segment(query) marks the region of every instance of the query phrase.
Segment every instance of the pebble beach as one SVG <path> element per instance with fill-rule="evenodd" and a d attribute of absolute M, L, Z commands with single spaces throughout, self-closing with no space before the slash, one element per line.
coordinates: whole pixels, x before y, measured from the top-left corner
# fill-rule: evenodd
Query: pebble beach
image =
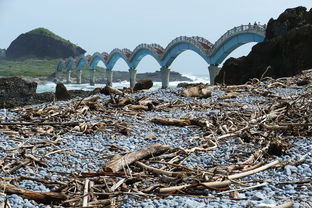
<path fill-rule="evenodd" d="M 264 108 L 287 102 L 293 102 L 299 106 L 311 106 L 311 84 L 300 86 L 296 85 L 294 80 L 301 78 L 295 77 L 290 79 L 262 81 L 255 84 L 230 88 L 219 86 L 210 86 L 211 97 L 207 98 L 189 97 L 181 96 L 182 88 L 165 89 L 127 94 L 127 98 L 138 101 L 146 100 L 156 103 L 154 108 L 148 110 L 134 109 L 132 105 L 114 106 L 110 105 L 111 97 L 98 93 L 96 103 L 101 105 L 94 110 L 90 106 L 83 111 L 83 105 L 74 109 L 80 113 L 74 112 L 66 118 L 59 112 L 59 121 L 78 122 L 72 126 L 25 126 L 21 124 L 0 126 L 0 176 L 3 183 L 12 184 L 23 189 L 36 192 L 62 191 L 69 196 L 66 203 L 62 202 L 46 204 L 29 199 L 21 194 L 0 192 L 0 207 L 5 204 L 15 208 L 56 207 L 74 207 L 70 200 L 74 198 L 73 190 L 64 188 L 74 181 L 79 181 L 82 176 L 88 173 L 97 173 L 116 155 L 122 155 L 155 144 L 169 145 L 172 150 L 179 149 L 182 155 L 176 155 L 178 162 L 172 162 L 177 166 L 164 167 L 160 164 L 150 162 L 158 156 L 142 160 L 153 167 L 170 171 L 181 171 L 182 166 L 189 171 L 187 175 L 180 178 L 168 177 L 141 169 L 133 164 L 128 165 L 129 173 L 116 179 L 128 181 L 118 187 L 108 197 L 110 205 L 127 208 L 134 207 L 150 208 L 155 207 L 197 207 L 276 207 L 290 203 L 292 207 L 301 208 L 312 207 L 312 142 L 310 120 L 311 111 L 306 113 L 306 128 L 297 130 L 270 132 L 275 130 L 262 129 L 261 123 L 271 124 L 270 122 L 255 116 L 243 122 L 253 124 L 248 131 L 253 139 L 248 141 L 241 136 L 238 122 L 217 130 L 218 119 L 227 114 L 231 116 L 233 112 L 256 114 L 268 110 Z M 35 121 L 53 118 L 53 114 L 84 102 L 80 97 L 67 101 L 59 101 L 11 109 L 0 109 L 1 123 Z M 226 180 L 228 176 L 257 168 L 278 160 L 278 164 L 264 170 L 235 180 L 224 189 L 204 187 L 161 194 L 157 188 L 152 191 L 142 191 L 154 184 L 159 184 L 158 187 L 167 187 L 179 185 Z M 188 125 L 184 126 L 162 125 L 150 121 L 155 117 L 178 119 L 190 119 L 197 118 L 205 120 L 206 126 Z M 265 153 L 269 145 L 265 140 L 274 134 L 288 142 L 280 155 Z M 261 152 L 259 158 L 255 158 L 247 167 L 238 168 L 237 164 L 243 164 L 253 154 Z M 202 147 L 208 140 L 210 145 L 205 150 L 187 151 L 195 147 Z M 83 192 L 77 198 L 75 207 L 83 200 Z M 86 207 L 103 207 L 108 205 L 99 203 L 95 206 L 91 203 Z M 235 96 L 225 97 L 230 93 L 235 93 Z M 93 201 L 99 201 L 95 193 Z M 208 178 L 202 175 L 209 171 Z M 258 119 L 255 125 L 251 119 Z M 305 94 L 305 100 L 299 97 Z M 130 182 L 133 178 L 137 182 Z M 58 121 L 55 115 L 54 122 Z M 136 177 L 137 172 L 141 177 Z M 46 113 L 50 109 L 51 113 Z"/>

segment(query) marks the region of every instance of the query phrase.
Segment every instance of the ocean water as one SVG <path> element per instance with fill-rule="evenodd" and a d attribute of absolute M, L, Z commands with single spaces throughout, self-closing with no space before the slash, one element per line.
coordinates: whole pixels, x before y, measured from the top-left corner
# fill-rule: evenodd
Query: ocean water
<path fill-rule="evenodd" d="M 65 84 L 66 88 L 69 90 L 80 90 L 91 91 L 95 89 L 96 88 L 103 87 L 106 85 L 104 84 L 95 84 L 95 86 L 91 86 L 90 84 Z M 38 93 L 49 92 L 55 92 L 56 83 L 52 82 L 46 82 L 44 83 L 38 84 L 36 92 Z M 204 83 L 208 83 L 210 82 L 209 78 L 207 74 L 196 75 L 188 74 L 182 74 L 182 75 L 191 79 L 192 79 L 192 81 L 187 83 L 197 83 L 201 82 Z M 123 81 L 121 82 L 113 82 L 113 87 L 118 88 L 129 87 L 130 85 L 129 81 Z M 150 90 L 155 90 L 161 88 L 161 82 L 154 82 L 153 86 Z M 177 86 L 177 85 L 182 82 L 179 81 L 169 82 L 169 87 L 173 88 Z"/>

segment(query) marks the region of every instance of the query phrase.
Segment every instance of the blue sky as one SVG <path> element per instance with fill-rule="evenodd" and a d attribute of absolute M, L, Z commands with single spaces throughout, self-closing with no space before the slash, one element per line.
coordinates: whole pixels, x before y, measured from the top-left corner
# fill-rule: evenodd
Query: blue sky
<path fill-rule="evenodd" d="M 138 0 L 127 1 L 123 0 L 108 1 L 104 0 L 0 0 L 0 48 L 6 48 L 19 34 L 27 32 L 38 27 L 44 27 L 82 47 L 90 54 L 97 52 L 109 52 L 115 48 L 128 48 L 132 51 L 139 43 L 159 43 L 164 47 L 172 40 L 180 35 L 195 36 L 201 36 L 214 43 L 217 39 L 229 29 L 239 25 L 257 22 L 266 23 L 271 17 L 275 18 L 287 8 L 299 6 L 304 6 L 310 9 L 312 4 L 310 0 L 276 0 L 272 1 L 260 0 L 220 0 L 216 1 L 204 0 L 195 0 L 191 1 L 181 0 L 160 0 L 156 1 Z M 191 72 L 197 74 L 208 73 L 207 64 L 195 52 L 183 52 L 171 66 L 172 70 L 183 72 Z M 138 71 L 152 71 L 159 70 L 159 66 L 153 58 L 145 57 L 138 67 Z M 248 44 L 236 50 L 230 55 L 235 57 L 248 54 L 253 44 Z M 119 70 L 127 70 L 127 65 L 120 59 L 114 69 Z"/>

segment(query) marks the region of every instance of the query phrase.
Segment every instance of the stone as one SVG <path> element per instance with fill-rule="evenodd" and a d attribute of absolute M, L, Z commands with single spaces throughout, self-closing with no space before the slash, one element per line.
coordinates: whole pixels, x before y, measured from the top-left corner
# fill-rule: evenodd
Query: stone
<path fill-rule="evenodd" d="M 265 197 L 262 193 L 258 192 L 254 194 L 251 198 L 251 200 L 262 200 L 266 199 L 266 195 Z"/>
<path fill-rule="evenodd" d="M 0 78 L 0 97 L 3 98 L 22 97 L 30 96 L 35 94 L 36 93 L 37 83 L 35 82 L 29 82 L 18 77 L 14 77 L 10 78 Z"/>
<path fill-rule="evenodd" d="M 69 100 L 71 97 L 69 93 L 63 83 L 57 83 L 56 87 L 55 96 L 56 100 Z"/>
<path fill-rule="evenodd" d="M 286 165 L 284 168 L 286 172 L 286 175 L 288 176 L 292 175 L 290 174 L 292 173 L 289 165 Z"/>
<path fill-rule="evenodd" d="M 153 87 L 153 81 L 150 79 L 146 79 L 142 80 L 139 80 L 135 85 L 133 89 L 135 91 L 147 89 L 149 89 Z"/>
<path fill-rule="evenodd" d="M 266 31 L 266 37 L 264 41 L 259 43 L 254 46 L 248 56 L 244 56 L 236 59 L 234 58 L 229 58 L 224 64 L 220 72 L 215 79 L 215 82 L 220 83 L 224 82 L 229 85 L 234 84 L 243 84 L 253 78 L 269 77 L 276 78 L 292 76 L 298 74 L 302 71 L 312 67 L 312 61 L 311 57 L 312 51 L 312 8 L 309 12 L 303 7 L 296 7 L 298 8 L 288 9 L 279 16 L 276 20 L 272 19 L 269 22 Z M 306 83 L 298 83 L 302 85 Z"/>
<path fill-rule="evenodd" d="M 3 108 L 10 108 L 32 104 L 36 104 L 44 102 L 49 102 L 53 101 L 54 95 L 54 93 L 44 93 L 36 94 L 37 82 L 27 81 L 21 78 L 15 77 L 11 77 L 13 78 L 0 78 L 0 109 Z"/>

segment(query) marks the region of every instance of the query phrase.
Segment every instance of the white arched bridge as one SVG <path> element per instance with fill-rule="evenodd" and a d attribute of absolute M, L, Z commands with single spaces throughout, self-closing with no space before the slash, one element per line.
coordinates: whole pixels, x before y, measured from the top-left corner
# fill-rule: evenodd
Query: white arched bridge
<path fill-rule="evenodd" d="M 266 25 L 261 25 L 254 23 L 256 24 L 242 25 L 229 30 L 223 35 L 213 44 L 206 39 L 198 36 L 190 37 L 182 36 L 177 38 L 170 42 L 166 48 L 164 48 L 157 44 L 141 44 L 132 51 L 128 49 L 115 49 L 108 53 L 95 53 L 91 56 L 83 56 L 75 58 L 69 58 L 65 60 L 61 60 L 56 67 L 56 77 L 63 70 L 67 70 L 67 82 L 70 82 L 70 75 L 72 70 L 77 70 L 77 79 L 78 83 L 81 83 L 81 71 L 84 65 L 88 65 L 90 72 L 90 84 L 95 85 L 95 70 L 98 63 L 102 61 L 106 67 L 106 75 L 107 85 L 112 85 L 112 70 L 118 59 L 123 59 L 129 67 L 129 73 L 130 87 L 134 87 L 136 80 L 136 69 L 141 60 L 148 55 L 154 57 L 161 67 L 162 85 L 163 88 L 167 88 L 169 84 L 170 66 L 178 55 L 187 50 L 192 50 L 202 57 L 209 65 L 208 69 L 210 78 L 210 84 L 214 84 L 214 80 L 220 70 L 218 66 L 233 50 L 244 44 L 251 42 L 260 42 L 264 40 L 265 35 Z"/>

